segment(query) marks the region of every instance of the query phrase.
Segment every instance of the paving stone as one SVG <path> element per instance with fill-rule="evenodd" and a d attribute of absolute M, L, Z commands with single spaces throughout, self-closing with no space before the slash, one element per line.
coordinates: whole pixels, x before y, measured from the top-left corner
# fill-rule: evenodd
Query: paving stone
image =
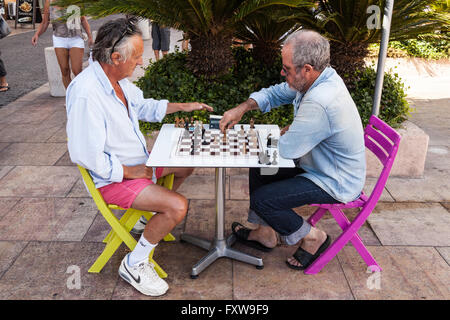
<path fill-rule="evenodd" d="M 6 147 L 10 145 L 10 143 L 0 143 L 0 151 L 1 151 L 6 148 Z"/>
<path fill-rule="evenodd" d="M 67 138 L 66 127 L 67 126 L 63 125 L 46 141 L 49 142 L 62 142 L 67 144 Z"/>
<path fill-rule="evenodd" d="M 55 166 L 75 166 L 77 165 L 73 163 L 70 158 L 69 152 L 68 151 L 61 156 L 59 160 L 55 163 Z"/>
<path fill-rule="evenodd" d="M 61 300 L 110 299 L 118 278 L 117 267 L 121 257 L 113 257 L 106 265 L 101 273 L 95 274 L 86 272 L 103 249 L 103 245 L 99 243 L 73 242 L 30 242 L 0 280 L 0 299 L 9 300 Z"/>
<path fill-rule="evenodd" d="M 376 246 L 368 248 L 382 269 L 381 273 L 371 273 L 354 248 L 346 247 L 338 254 L 342 267 L 355 298 L 361 300 L 372 299 L 381 300 L 399 300 L 408 299 L 415 300 L 450 299 L 450 267 L 433 247 L 386 247 Z"/>
<path fill-rule="evenodd" d="M 10 172 L 14 167 L 15 166 L 0 166 L 0 179 L 2 178 Z"/>
<path fill-rule="evenodd" d="M 75 199 L 45 198 L 33 198 L 35 199 L 24 198 L 18 203 L 6 214 L 0 219 L 0 240 L 10 240 L 29 241 L 33 240 L 44 241 L 80 241 L 84 236 L 91 225 L 97 212 L 97 208 L 87 199 L 79 198 Z"/>
<path fill-rule="evenodd" d="M 13 143 L 0 152 L 0 165 L 17 165 L 21 166 L 30 165 L 38 166 L 43 165 L 52 165 L 64 154 L 67 149 L 66 145 L 62 143 Z"/>
<path fill-rule="evenodd" d="M 47 119 L 54 113 L 55 109 L 54 107 L 46 106 L 32 106 L 26 107 L 18 108 L 13 112 L 4 118 L 0 119 L 0 123 L 19 124 L 23 124 L 40 123 Z"/>
<path fill-rule="evenodd" d="M 450 212 L 450 202 L 444 202 L 442 203 L 440 204 Z"/>
<path fill-rule="evenodd" d="M 0 241 L 0 279 L 6 270 L 8 270 L 15 260 L 26 246 L 28 242 L 20 241 Z"/>
<path fill-rule="evenodd" d="M 377 181 L 377 179 L 373 178 L 367 178 L 364 186 L 363 191 L 367 196 L 370 196 L 374 188 Z M 393 202 L 395 201 L 389 193 L 387 189 L 385 187 L 379 199 L 380 202 Z"/>
<path fill-rule="evenodd" d="M 439 204 L 407 203 L 397 203 L 391 204 L 387 203 L 377 204 L 377 206 L 374 211 L 368 218 L 368 222 L 383 245 L 398 245 L 421 246 L 450 246 L 450 213 Z"/>
<path fill-rule="evenodd" d="M 72 198 L 87 197 L 91 197 L 91 196 L 86 187 L 83 180 L 80 175 L 80 177 L 75 184 L 68 195 L 67 196 L 67 197 Z"/>
<path fill-rule="evenodd" d="M 69 192 L 80 175 L 78 169 L 74 167 L 41 166 L 37 167 L 33 166 L 17 166 L 2 178 L 2 182 L 0 185 L 0 197 L 65 197 Z"/>
<path fill-rule="evenodd" d="M 245 249 L 248 253 L 254 252 L 254 254 L 262 258 L 264 262 L 264 269 L 258 271 L 254 266 L 233 260 L 233 299 L 239 300 L 243 299 L 247 300 L 268 300 L 272 299 L 281 300 L 290 300 L 331 299 L 336 300 L 345 299 L 349 300 L 353 299 L 352 293 L 348 285 L 344 274 L 337 259 L 334 259 L 323 268 L 321 272 L 315 275 L 306 275 L 301 271 L 293 270 L 287 267 L 285 262 L 288 257 L 292 255 L 296 248 L 287 246 L 279 246 L 268 253 L 260 252 L 256 252 L 257 250 Z"/>
<path fill-rule="evenodd" d="M 450 267 L 450 247 L 436 247 L 436 249 L 441 255 L 445 260 Z"/>
<path fill-rule="evenodd" d="M 20 199 L 18 198 L 0 198 L 0 219 L 10 211 L 12 207 L 18 203 Z"/>
<path fill-rule="evenodd" d="M 188 199 L 215 199 L 215 176 L 197 175 L 191 175 L 186 179 L 177 191 Z M 226 185 L 225 183 L 226 194 L 225 196 L 227 200 L 229 197 L 229 177 L 226 177 Z"/>
<path fill-rule="evenodd" d="M 231 199 L 240 200 L 249 200 L 249 186 L 248 175 L 232 175 L 234 176 L 230 176 L 230 197 Z"/>
<path fill-rule="evenodd" d="M 20 123 L 7 125 L 3 127 L 0 127 L 0 141 L 5 142 L 45 142 L 61 128 L 61 125 L 51 126 L 44 122 L 43 123 L 23 124 Z"/>
<path fill-rule="evenodd" d="M 213 239 L 215 232 L 215 200 L 190 200 L 188 214 L 185 227 L 185 232 L 206 239 Z M 231 226 L 232 222 L 237 221 L 244 224 L 249 225 L 246 221 L 247 220 L 248 206 L 248 201 L 242 200 L 228 200 L 225 204 L 225 236 L 231 235 Z"/>
<path fill-rule="evenodd" d="M 156 247 L 154 255 L 155 260 L 168 275 L 166 279 L 169 289 L 166 294 L 160 297 L 149 297 L 140 293 L 125 281 L 120 279 L 114 291 L 112 299 L 134 299 L 157 300 L 217 300 L 232 299 L 233 291 L 232 272 L 232 263 L 230 259 L 218 259 L 200 274 L 198 278 L 194 280 L 190 278 L 191 269 L 207 252 L 187 243 L 171 242 L 169 243 L 161 243 Z"/>

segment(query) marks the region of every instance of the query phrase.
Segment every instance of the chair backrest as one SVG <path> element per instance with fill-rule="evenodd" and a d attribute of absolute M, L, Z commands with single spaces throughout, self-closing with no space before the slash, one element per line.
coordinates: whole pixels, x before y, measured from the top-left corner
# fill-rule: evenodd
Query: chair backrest
<path fill-rule="evenodd" d="M 101 205 L 103 206 L 107 206 L 107 205 L 102 196 L 99 190 L 96 188 L 92 178 L 87 169 L 79 165 L 77 165 L 80 172 L 82 176 L 84 183 L 97 206 Z"/>
<path fill-rule="evenodd" d="M 364 134 L 365 144 L 366 148 L 370 150 L 379 159 L 383 166 L 382 170 L 375 186 L 366 204 L 373 207 L 369 210 L 371 211 L 376 204 L 381 195 L 386 183 L 396 157 L 401 138 L 401 136 L 393 129 L 383 121 L 374 115 L 372 115 L 367 126 L 366 126 Z"/>

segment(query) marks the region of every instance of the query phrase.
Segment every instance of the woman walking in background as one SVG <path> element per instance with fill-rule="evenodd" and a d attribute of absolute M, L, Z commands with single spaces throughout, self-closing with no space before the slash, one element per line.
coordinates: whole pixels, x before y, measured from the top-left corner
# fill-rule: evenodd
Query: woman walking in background
<path fill-rule="evenodd" d="M 36 47 L 39 36 L 43 34 L 47 29 L 50 22 L 52 23 L 53 31 L 53 44 L 62 75 L 63 83 L 66 89 L 71 81 L 71 71 L 76 77 L 82 70 L 82 61 L 84 53 L 84 41 L 82 37 L 81 25 L 83 27 L 88 37 L 88 45 L 93 46 L 93 40 L 89 24 L 85 16 L 77 16 L 74 18 L 68 18 L 67 23 L 60 18 L 70 13 L 64 9 L 51 5 L 52 0 L 45 0 L 43 15 L 43 20 L 32 39 L 32 44 Z"/>

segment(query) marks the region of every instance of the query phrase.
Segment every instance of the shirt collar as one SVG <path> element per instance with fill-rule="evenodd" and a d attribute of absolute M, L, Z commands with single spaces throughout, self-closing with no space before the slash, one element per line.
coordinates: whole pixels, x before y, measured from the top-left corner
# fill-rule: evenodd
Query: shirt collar
<path fill-rule="evenodd" d="M 318 85 L 323 82 L 330 78 L 335 72 L 335 70 L 331 67 L 326 67 L 321 73 L 308 90 L 309 91 L 311 90 Z"/>
<path fill-rule="evenodd" d="M 109 79 L 106 75 L 103 69 L 98 61 L 93 61 L 93 66 L 94 72 L 102 85 L 104 89 L 107 94 L 114 94 L 114 89 Z M 125 83 L 127 79 L 125 78 L 121 80 L 119 82 L 123 89 L 123 84 Z"/>

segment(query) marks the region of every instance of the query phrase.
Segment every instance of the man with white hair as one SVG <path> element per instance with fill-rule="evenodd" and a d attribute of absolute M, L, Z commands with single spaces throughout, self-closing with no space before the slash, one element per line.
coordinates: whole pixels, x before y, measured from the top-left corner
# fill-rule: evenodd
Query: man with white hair
<path fill-rule="evenodd" d="M 225 112 L 220 124 L 221 131 L 239 122 L 245 112 L 258 109 L 263 112 L 267 112 L 282 105 L 294 104 L 294 119 L 292 124 L 281 130 L 279 144 L 280 155 L 285 158 L 294 160 L 296 168 L 280 168 L 275 175 L 265 175 L 257 169 L 250 169 L 249 176 L 250 202 L 248 221 L 258 225 L 257 229 L 251 230 L 236 222 L 232 223 L 232 230 L 239 242 L 264 251 L 269 251 L 277 245 L 277 232 L 286 244 L 293 245 L 300 244 L 292 256 L 285 261 L 289 267 L 298 270 L 305 270 L 331 243 L 330 237 L 323 231 L 311 226 L 291 209 L 313 203 L 317 204 L 347 202 L 358 199 L 365 182 L 365 150 L 362 123 L 356 107 L 341 77 L 329 66 L 330 56 L 329 41 L 316 32 L 308 30 L 299 30 L 286 39 L 282 51 L 282 76 L 286 77 L 286 82 L 263 89 L 250 95 L 249 99 L 236 107 Z"/>
<path fill-rule="evenodd" d="M 190 168 L 152 168 L 144 166 L 149 156 L 146 146 L 146 141 L 139 129 L 139 120 L 154 122 L 161 122 L 165 115 L 179 111 L 190 112 L 196 110 L 214 110 L 204 103 L 170 103 L 166 100 L 144 99 L 142 91 L 128 80 L 137 66 L 142 65 L 143 45 L 142 35 L 134 20 L 122 18 L 105 23 L 99 30 L 92 52 L 93 63 L 73 80 L 68 88 L 66 100 L 68 121 L 67 122 L 68 148 L 72 161 L 89 170 L 95 184 L 107 203 L 119 205 L 123 208 L 133 208 L 147 211 L 158 212 L 146 225 L 142 235 L 134 250 L 125 256 L 119 268 L 119 275 L 145 295 L 160 296 L 168 290 L 168 284 L 156 274 L 153 265 L 149 263 L 149 254 L 162 238 L 170 232 L 186 215 L 188 203 L 185 197 L 175 191 L 192 172 Z M 168 174 L 174 174 L 173 191 L 155 184 L 157 179 Z"/>

